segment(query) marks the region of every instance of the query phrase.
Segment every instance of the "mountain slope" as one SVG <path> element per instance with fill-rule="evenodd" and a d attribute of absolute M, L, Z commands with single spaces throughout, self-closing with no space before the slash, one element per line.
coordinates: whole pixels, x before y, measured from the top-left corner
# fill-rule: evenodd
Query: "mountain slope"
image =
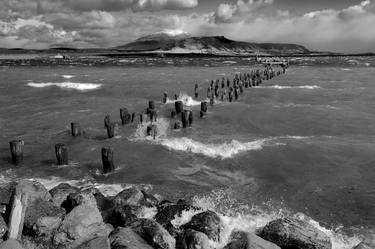
<path fill-rule="evenodd" d="M 252 54 L 256 53 L 263 54 L 303 54 L 310 53 L 310 51 L 301 45 L 291 44 L 267 43 L 255 43 L 241 42 L 228 39 L 223 36 L 195 37 L 189 37 L 185 34 L 176 36 L 171 36 L 167 34 L 160 33 L 151 35 L 140 38 L 132 42 L 122 46 L 116 47 L 117 50 L 125 52 L 152 52 L 175 53 L 194 53 L 217 54 L 231 54 L 235 55 L 244 54 Z"/>

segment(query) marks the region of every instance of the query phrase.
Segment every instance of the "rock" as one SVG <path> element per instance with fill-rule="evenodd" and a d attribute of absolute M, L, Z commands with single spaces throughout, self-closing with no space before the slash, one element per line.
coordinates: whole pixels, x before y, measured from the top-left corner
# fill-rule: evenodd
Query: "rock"
<path fill-rule="evenodd" d="M 40 183 L 36 181 L 22 180 L 20 180 L 17 185 L 15 191 L 18 192 L 26 194 L 28 198 L 28 202 L 27 200 L 28 205 L 33 202 L 40 199 L 45 201 L 49 201 L 51 200 L 51 196 L 47 189 Z"/>
<path fill-rule="evenodd" d="M 91 193 L 94 195 L 97 205 L 97 206 L 100 211 L 104 211 L 109 209 L 115 206 L 113 200 L 110 199 L 104 196 L 99 190 L 95 189 L 94 190 L 96 191 Z"/>
<path fill-rule="evenodd" d="M 62 207 L 66 209 L 67 213 L 68 213 L 73 209 L 78 206 L 84 204 L 86 204 L 90 206 L 97 206 L 97 203 L 95 198 L 90 189 L 85 191 L 77 192 L 78 193 L 73 193 L 69 194 L 66 200 L 62 203 Z"/>
<path fill-rule="evenodd" d="M 207 235 L 209 239 L 216 241 L 220 241 L 220 234 L 223 229 L 223 225 L 220 218 L 215 212 L 210 211 L 206 211 L 201 213 L 197 214 L 192 217 L 191 221 L 184 225 L 183 224 L 183 229 L 192 229 L 203 233 Z"/>
<path fill-rule="evenodd" d="M 76 248 L 78 249 L 111 249 L 108 237 L 104 236 L 100 237 L 99 237 L 86 242 L 81 245 Z"/>
<path fill-rule="evenodd" d="M 108 236 L 112 229 L 107 225 L 103 221 L 102 217 L 96 205 L 90 205 L 90 203 L 84 203 L 72 209 L 70 213 L 66 215 L 65 219 L 63 221 L 54 236 L 54 243 L 58 245 L 63 245 L 68 248 L 76 246 L 94 238 L 104 236 Z"/>
<path fill-rule="evenodd" d="M 24 247 L 16 240 L 12 239 L 8 239 L 8 240 L 0 244 L 0 249 L 24 249 Z"/>
<path fill-rule="evenodd" d="M 10 183 L 5 183 L 0 185 L 0 204 L 9 205 L 14 191 L 17 184 L 16 182 L 8 182 Z"/>
<path fill-rule="evenodd" d="M 214 248 L 210 245 L 209 239 L 206 234 L 196 231 L 189 229 L 188 229 L 178 236 L 176 243 L 176 249 L 210 249 Z"/>
<path fill-rule="evenodd" d="M 144 200 L 144 196 L 141 190 L 140 190 L 136 188 L 130 188 L 122 191 L 118 194 L 115 196 L 114 201 L 113 199 L 115 205 L 118 206 L 130 205 L 137 206 L 142 205 L 142 203 Z"/>
<path fill-rule="evenodd" d="M 147 219 L 138 219 L 130 225 L 131 229 L 140 236 L 148 243 L 153 247 L 155 248 L 164 249 L 174 249 L 175 247 L 175 240 L 160 224 L 153 220 Z"/>
<path fill-rule="evenodd" d="M 372 247 L 369 247 L 371 246 L 363 242 L 361 242 L 361 243 L 354 247 L 353 249 L 372 249 Z"/>
<path fill-rule="evenodd" d="M 41 201 L 36 201 L 27 207 L 26 209 L 24 221 L 24 234 L 35 235 L 33 234 L 40 235 L 49 235 L 56 229 L 57 229 L 65 215 L 65 211 L 63 208 L 54 206 L 52 202 L 40 200 Z"/>
<path fill-rule="evenodd" d="M 274 243 L 282 248 L 297 248 L 320 249 L 331 249 L 332 245 L 329 237 L 324 233 L 313 226 L 309 223 L 298 219 L 290 218 L 282 218 L 269 222 L 260 232 L 259 236 L 266 240 L 270 241 Z"/>
<path fill-rule="evenodd" d="M 69 194 L 71 194 L 79 192 L 79 189 L 70 185 L 66 183 L 62 183 L 60 184 L 49 191 L 52 197 L 51 202 L 56 206 L 61 206 L 61 205 L 67 198 Z"/>
<path fill-rule="evenodd" d="M 268 241 L 267 241 L 256 235 L 251 233 L 247 233 L 242 231 L 236 231 L 231 234 L 230 242 L 223 248 L 226 249 L 280 249 L 280 247 Z"/>
<path fill-rule="evenodd" d="M 111 249 L 154 249 L 147 242 L 130 228 L 118 228 L 111 233 L 109 237 L 110 242 L 111 246 Z"/>
<path fill-rule="evenodd" d="M 137 208 L 139 209 L 140 207 L 131 206 L 125 205 L 127 206 L 116 207 L 112 209 L 112 213 L 109 218 L 107 222 L 114 226 L 115 227 L 121 226 L 122 227 L 126 227 L 136 220 L 137 218 L 136 212 L 138 211 Z"/>
<path fill-rule="evenodd" d="M 142 192 L 144 197 L 142 205 L 143 204 L 145 206 L 149 207 L 153 207 L 157 205 L 159 202 L 159 201 L 156 197 L 151 194 L 147 193 L 147 192 L 143 190 L 140 192 Z"/>
<path fill-rule="evenodd" d="M 7 233 L 8 229 L 8 227 L 2 216 L 0 214 L 0 241 L 2 237 Z"/>

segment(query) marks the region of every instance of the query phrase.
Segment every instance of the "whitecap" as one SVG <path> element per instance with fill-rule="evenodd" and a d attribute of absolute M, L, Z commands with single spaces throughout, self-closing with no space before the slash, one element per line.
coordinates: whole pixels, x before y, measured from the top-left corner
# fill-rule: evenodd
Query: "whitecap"
<path fill-rule="evenodd" d="M 189 107 L 193 106 L 197 106 L 201 104 L 201 102 L 193 99 L 194 98 L 185 93 L 180 93 L 177 99 L 178 100 L 172 100 L 168 99 L 166 103 L 168 104 L 173 103 L 175 103 L 177 101 L 182 101 L 184 105 Z"/>
<path fill-rule="evenodd" d="M 76 77 L 75 75 L 61 75 L 62 77 L 66 79 L 70 79 Z"/>
<path fill-rule="evenodd" d="M 52 82 L 38 83 L 31 82 L 27 83 L 28 86 L 38 88 L 42 88 L 46 87 L 55 86 L 64 89 L 73 89 L 81 91 L 94 90 L 99 88 L 103 85 L 102 84 L 88 83 L 66 82 L 62 82 L 58 83 Z"/>

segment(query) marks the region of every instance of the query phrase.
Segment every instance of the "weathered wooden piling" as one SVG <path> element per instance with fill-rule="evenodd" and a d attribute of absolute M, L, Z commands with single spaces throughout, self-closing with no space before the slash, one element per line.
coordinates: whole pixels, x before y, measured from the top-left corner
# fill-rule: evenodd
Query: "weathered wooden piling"
<path fill-rule="evenodd" d="M 104 119 L 104 127 L 107 128 L 111 120 L 110 115 L 106 115 Z"/>
<path fill-rule="evenodd" d="M 231 90 L 230 92 L 229 90 L 228 97 L 229 102 L 232 102 L 233 100 L 233 91 Z"/>
<path fill-rule="evenodd" d="M 189 123 L 188 116 L 189 116 L 189 112 L 188 110 L 184 110 L 181 114 L 181 118 L 182 126 L 183 128 L 187 128 Z"/>
<path fill-rule="evenodd" d="M 113 138 L 115 136 L 116 124 L 116 123 L 111 122 L 107 127 L 107 134 L 108 138 Z"/>
<path fill-rule="evenodd" d="M 152 124 L 148 126 L 147 127 L 146 132 L 148 137 L 149 136 L 150 136 L 154 138 L 155 139 L 156 139 L 157 133 L 157 126 L 153 124 Z"/>
<path fill-rule="evenodd" d="M 181 101 L 176 101 L 175 104 L 175 108 L 176 114 L 180 114 L 183 110 L 183 102 Z"/>
<path fill-rule="evenodd" d="M 213 96 L 211 96 L 210 101 L 210 106 L 213 106 L 215 102 L 215 100 Z"/>
<path fill-rule="evenodd" d="M 173 110 L 171 112 L 171 118 L 175 118 L 176 114 L 176 112 L 177 111 Z"/>
<path fill-rule="evenodd" d="M 131 121 L 131 116 L 127 108 L 121 108 L 120 111 L 120 116 L 122 123 L 122 125 L 125 125 L 130 123 Z"/>
<path fill-rule="evenodd" d="M 55 152 L 58 166 L 59 165 L 68 165 L 68 150 L 65 144 L 59 143 L 55 145 Z"/>
<path fill-rule="evenodd" d="M 166 92 L 164 92 L 163 97 L 163 103 L 166 104 L 168 100 L 168 93 Z"/>
<path fill-rule="evenodd" d="M 80 124 L 76 122 L 72 122 L 71 125 L 71 135 L 74 137 L 80 136 L 81 134 L 81 129 Z"/>
<path fill-rule="evenodd" d="M 238 100 L 239 92 L 237 86 L 234 90 L 234 95 L 236 102 Z"/>
<path fill-rule="evenodd" d="M 131 123 L 133 123 L 134 122 L 136 113 L 134 111 L 131 116 Z"/>
<path fill-rule="evenodd" d="M 191 111 L 189 111 L 188 116 L 188 122 L 189 126 L 192 126 L 193 122 L 193 112 Z"/>
<path fill-rule="evenodd" d="M 112 147 L 103 147 L 101 151 L 102 160 L 102 164 L 103 168 L 102 173 L 104 174 L 113 172 L 115 170 L 114 161 L 114 152 Z"/>
<path fill-rule="evenodd" d="M 178 95 L 176 94 L 174 96 L 176 101 L 177 99 L 178 101 Z"/>
<path fill-rule="evenodd" d="M 203 118 L 205 113 L 206 112 L 200 111 L 200 118 Z"/>
<path fill-rule="evenodd" d="M 24 141 L 22 140 L 14 140 L 9 142 L 10 144 L 10 149 L 12 160 L 13 163 L 17 165 L 18 164 L 22 163 L 23 159 L 23 153 Z"/>
<path fill-rule="evenodd" d="M 155 108 L 155 102 L 153 101 L 149 101 L 148 103 L 148 107 L 150 110 L 154 110 Z"/>
<path fill-rule="evenodd" d="M 151 123 L 152 122 L 156 122 L 157 120 L 157 114 L 156 110 L 152 109 L 150 110 L 149 111 L 149 115 Z"/>

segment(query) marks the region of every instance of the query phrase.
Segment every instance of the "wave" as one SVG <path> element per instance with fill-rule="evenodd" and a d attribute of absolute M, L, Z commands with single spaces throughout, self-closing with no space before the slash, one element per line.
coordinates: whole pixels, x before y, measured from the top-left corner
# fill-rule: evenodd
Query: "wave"
<path fill-rule="evenodd" d="M 177 100 L 178 101 L 182 101 L 184 105 L 189 107 L 193 106 L 197 106 L 201 104 L 201 101 L 194 100 L 193 97 L 192 97 L 185 93 L 180 93 L 177 99 Z M 166 103 L 168 104 L 177 102 L 176 100 L 172 100 L 168 99 Z"/>
<path fill-rule="evenodd" d="M 30 82 L 26 84 L 31 87 L 41 88 L 53 86 L 59 87 L 65 89 L 73 89 L 81 91 L 94 90 L 99 88 L 103 85 L 102 84 L 88 83 L 83 83 L 69 82 L 65 82 L 57 83 L 53 82 L 39 83 Z"/>
<path fill-rule="evenodd" d="M 319 89 L 320 87 L 316 85 L 310 85 L 294 86 L 285 86 L 277 85 L 274 85 L 270 86 L 258 86 L 254 88 L 262 88 L 279 89 L 311 89 L 309 90 L 315 89 Z"/>
<path fill-rule="evenodd" d="M 321 105 L 303 104 L 287 103 L 285 104 L 277 105 L 273 105 L 273 107 L 278 108 L 301 108 L 308 107 L 324 109 L 332 109 L 336 110 L 340 109 L 340 108 L 330 105 Z"/>
<path fill-rule="evenodd" d="M 75 75 L 61 75 L 62 77 L 66 79 L 70 79 L 76 77 Z"/>

